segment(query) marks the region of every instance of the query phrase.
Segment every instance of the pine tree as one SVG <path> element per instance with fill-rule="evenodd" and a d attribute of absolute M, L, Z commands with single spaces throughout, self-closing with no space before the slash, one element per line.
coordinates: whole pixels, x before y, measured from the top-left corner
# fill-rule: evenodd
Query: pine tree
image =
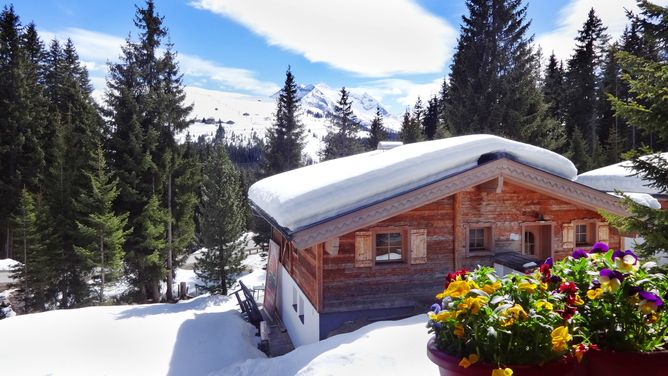
<path fill-rule="evenodd" d="M 352 103 L 349 99 L 349 95 L 344 86 L 340 92 L 340 98 L 335 106 L 335 110 L 331 120 L 331 124 L 325 137 L 323 150 L 321 152 L 321 160 L 327 160 L 334 159 L 359 153 L 363 149 L 358 139 L 357 134 L 359 127 L 358 122 L 352 110 Z"/>
<path fill-rule="evenodd" d="M 574 54 L 568 62 L 568 69 L 566 75 L 566 84 L 568 88 L 566 106 L 566 129 L 572 142 L 580 142 L 573 139 L 575 127 L 580 130 L 581 135 L 585 137 L 587 150 L 590 154 L 597 154 L 600 140 L 598 136 L 598 102 L 600 93 L 601 81 L 600 73 L 601 67 L 601 60 L 609 38 L 605 32 L 606 30 L 601 21 L 592 8 L 588 14 L 588 18 L 576 38 L 576 46 Z"/>
<path fill-rule="evenodd" d="M 399 136 L 401 141 L 405 144 L 413 143 L 417 142 L 421 140 L 421 130 L 417 122 L 413 118 L 409 109 L 406 109 L 402 120 L 400 133 Z"/>
<path fill-rule="evenodd" d="M 368 150 L 375 150 L 377 147 L 379 142 L 386 140 L 388 136 L 386 131 L 383 125 L 383 118 L 380 107 L 378 105 L 377 107 L 375 116 L 372 121 L 369 128 L 369 132 L 370 136 L 367 142 L 368 146 Z"/>
<path fill-rule="evenodd" d="M 204 167 L 204 180 L 202 186 L 201 216 L 200 221 L 202 228 L 202 242 L 207 251 L 197 262 L 195 268 L 195 273 L 204 283 L 201 287 L 209 292 L 226 295 L 229 289 L 235 281 L 236 275 L 242 271 L 243 250 L 241 237 L 244 229 L 244 223 L 242 195 L 239 189 L 239 175 L 229 159 L 222 145 L 217 145 Z"/>
<path fill-rule="evenodd" d="M 0 15 L 0 99 L 0 163 L 0 195 L 5 203 L 0 206 L 0 236 L 5 257 L 12 257 L 12 229 L 10 217 L 18 202 L 21 191 L 24 187 L 35 193 L 41 186 L 41 180 L 45 165 L 41 133 L 45 118 L 45 103 L 42 97 L 42 89 L 40 83 L 40 70 L 38 64 L 41 52 L 41 43 L 37 37 L 33 27 L 29 27 L 24 31 L 19 18 L 12 6 L 5 6 Z"/>
<path fill-rule="evenodd" d="M 267 131 L 266 149 L 264 155 L 262 166 L 262 175 L 268 176 L 294 169 L 302 165 L 302 154 L 304 146 L 304 131 L 303 126 L 299 118 L 300 110 L 299 98 L 297 96 L 297 87 L 294 76 L 288 66 L 284 85 L 279 94 L 277 101 L 277 106 L 273 124 Z"/>
<path fill-rule="evenodd" d="M 43 225 L 39 218 L 43 213 L 35 202 L 33 195 L 23 188 L 12 222 L 15 228 L 14 247 L 17 252 L 16 257 L 21 263 L 12 270 L 12 278 L 18 281 L 17 285 L 19 298 L 23 300 L 25 312 L 43 311 L 49 303 L 49 297 L 54 295 L 52 282 L 55 276 L 50 264 L 48 250 L 45 243 L 45 235 Z"/>
<path fill-rule="evenodd" d="M 562 124 L 565 120 L 564 97 L 564 93 L 566 89 L 564 82 L 564 74 L 563 63 L 560 61 L 558 62 L 553 51 L 549 58 L 544 77 L 543 93 L 545 100 L 548 105 L 548 115 Z"/>
<path fill-rule="evenodd" d="M 459 40 L 451 68 L 445 114 L 449 130 L 456 135 L 476 133 L 491 133 L 523 141 L 526 134 L 534 134 L 536 129 L 546 128 L 551 123 L 536 124 L 544 120 L 542 98 L 538 85 L 538 56 L 533 50 L 531 44 L 533 37 L 526 34 L 530 23 L 526 21 L 527 7 L 519 0 L 466 0 L 469 15 L 464 17 Z"/>
<path fill-rule="evenodd" d="M 423 124 L 422 133 L 425 139 L 430 140 L 434 140 L 437 136 L 438 125 L 439 119 L 439 103 L 438 98 L 434 95 L 428 102 L 424 117 Z"/>
<path fill-rule="evenodd" d="M 113 203 L 118 195 L 117 178 L 113 178 L 107 167 L 102 149 L 99 146 L 97 152 L 92 156 L 96 170 L 93 174 L 86 171 L 82 172 L 89 178 L 90 186 L 88 191 L 76 198 L 75 205 L 79 213 L 85 214 L 84 218 L 77 223 L 80 235 L 74 249 L 85 261 L 90 273 L 93 267 L 99 269 L 100 277 L 99 300 L 104 302 L 104 288 L 107 274 L 113 280 L 117 278 L 121 270 L 124 252 L 122 246 L 129 231 L 125 230 L 129 213 L 118 215 L 113 211 Z"/>
<path fill-rule="evenodd" d="M 166 277 L 167 271 L 165 264 L 166 257 L 165 253 L 167 245 L 166 238 L 168 214 L 165 209 L 161 208 L 158 197 L 154 194 L 149 200 L 136 220 L 135 225 L 143 236 L 138 245 L 127 252 L 126 260 L 136 266 L 132 269 L 137 272 L 132 277 L 133 285 L 140 288 L 140 294 L 154 302 L 160 301 L 160 281 Z"/>

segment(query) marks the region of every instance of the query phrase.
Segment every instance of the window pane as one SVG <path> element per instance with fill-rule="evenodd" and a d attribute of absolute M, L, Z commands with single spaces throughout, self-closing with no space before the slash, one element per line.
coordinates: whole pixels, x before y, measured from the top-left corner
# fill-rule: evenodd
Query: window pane
<path fill-rule="evenodd" d="M 580 245 L 588 243 L 587 238 L 587 225 L 585 224 L 577 224 L 575 227 L 575 236 L 576 244 Z"/>
<path fill-rule="evenodd" d="M 476 250 L 485 249 L 485 228 L 474 228 L 469 230 L 469 249 Z"/>
<path fill-rule="evenodd" d="M 402 258 L 402 238 L 400 232 L 396 232 L 394 233 L 382 233 L 376 234 L 376 261 L 379 262 L 400 261 Z"/>

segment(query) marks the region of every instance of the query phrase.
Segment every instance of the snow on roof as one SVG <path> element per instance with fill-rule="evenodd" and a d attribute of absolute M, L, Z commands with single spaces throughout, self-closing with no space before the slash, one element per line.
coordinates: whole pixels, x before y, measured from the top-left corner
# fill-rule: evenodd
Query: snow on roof
<path fill-rule="evenodd" d="M 658 200 L 649 194 L 645 193 L 629 192 L 622 192 L 632 200 L 637 203 L 648 207 L 654 209 L 660 209 L 661 205 Z M 608 193 L 617 197 L 622 197 L 614 192 L 608 192 Z"/>
<path fill-rule="evenodd" d="M 588 186 L 595 189 L 607 192 L 612 192 L 616 190 L 631 193 L 660 194 L 665 193 L 660 191 L 656 188 L 647 186 L 650 182 L 638 176 L 632 175 L 635 171 L 628 160 L 619 163 L 607 166 L 580 174 L 577 178 L 577 182 Z M 662 153 L 661 157 L 668 160 L 668 153 Z"/>
<path fill-rule="evenodd" d="M 249 188 L 249 198 L 253 203 L 276 221 L 278 225 L 294 230 L 348 212 L 438 180 L 447 176 L 475 167 L 481 155 L 494 152 L 504 152 L 513 156 L 519 161 L 564 178 L 574 180 L 578 174 L 575 166 L 566 158 L 545 149 L 491 135 L 470 135 L 404 145 L 385 151 L 373 151 L 324 162 L 275 175 L 259 181 Z"/>

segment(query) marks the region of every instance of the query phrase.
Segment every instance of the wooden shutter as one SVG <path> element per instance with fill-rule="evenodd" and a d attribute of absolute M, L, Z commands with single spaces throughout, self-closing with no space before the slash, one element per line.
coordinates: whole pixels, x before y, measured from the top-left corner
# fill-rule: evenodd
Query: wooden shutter
<path fill-rule="evenodd" d="M 330 255 L 335 256 L 338 254 L 339 248 L 339 238 L 332 238 L 334 239 L 330 239 L 325 242 L 325 251 Z"/>
<path fill-rule="evenodd" d="M 368 267 L 372 266 L 372 256 L 373 252 L 372 247 L 372 232 L 355 232 L 355 267 Z"/>
<path fill-rule="evenodd" d="M 608 244 L 609 240 L 609 227 L 607 223 L 598 223 L 597 226 L 597 241 L 602 242 Z"/>
<path fill-rule="evenodd" d="M 411 264 L 419 264 L 426 263 L 427 247 L 426 229 L 415 229 L 410 231 L 411 259 Z"/>
<path fill-rule="evenodd" d="M 562 248 L 566 249 L 567 248 L 574 248 L 575 243 L 574 234 L 574 225 L 572 224 L 563 224 L 562 229 Z"/>

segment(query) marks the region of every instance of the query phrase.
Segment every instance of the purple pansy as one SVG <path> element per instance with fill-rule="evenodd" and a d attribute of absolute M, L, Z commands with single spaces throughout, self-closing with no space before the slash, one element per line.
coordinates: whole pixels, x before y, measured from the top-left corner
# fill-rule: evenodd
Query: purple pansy
<path fill-rule="evenodd" d="M 602 242 L 596 242 L 590 250 L 590 253 L 604 253 L 608 251 L 609 250 L 609 246 L 606 244 Z"/>
<path fill-rule="evenodd" d="M 607 281 L 615 279 L 619 280 L 621 283 L 624 279 L 624 275 L 621 272 L 613 270 L 608 269 L 604 269 L 599 272 L 599 275 L 602 279 L 606 279 Z"/>
<path fill-rule="evenodd" d="M 571 255 L 574 259 L 587 258 L 588 256 L 587 252 L 581 249 L 575 249 L 577 250 L 573 251 L 572 255 Z"/>
<path fill-rule="evenodd" d="M 638 294 L 642 299 L 649 302 L 654 304 L 656 307 L 660 307 L 664 304 L 663 303 L 662 299 L 658 296 L 650 292 L 644 291 L 639 291 Z"/>
<path fill-rule="evenodd" d="M 626 261 L 630 259 L 626 256 L 631 256 L 634 260 L 633 265 L 635 265 L 638 261 L 638 257 L 633 251 L 629 250 L 623 251 L 619 250 L 615 250 L 612 255 L 612 259 L 614 262 L 617 258 L 621 258 L 625 263 L 630 263 Z"/>
<path fill-rule="evenodd" d="M 438 314 L 441 310 L 441 306 L 437 303 L 435 303 L 431 305 L 430 310 L 431 311 L 436 314 Z"/>
<path fill-rule="evenodd" d="M 553 267 L 554 264 L 553 259 L 552 257 L 548 257 L 545 261 L 544 264 L 546 264 L 550 266 L 551 267 Z"/>

